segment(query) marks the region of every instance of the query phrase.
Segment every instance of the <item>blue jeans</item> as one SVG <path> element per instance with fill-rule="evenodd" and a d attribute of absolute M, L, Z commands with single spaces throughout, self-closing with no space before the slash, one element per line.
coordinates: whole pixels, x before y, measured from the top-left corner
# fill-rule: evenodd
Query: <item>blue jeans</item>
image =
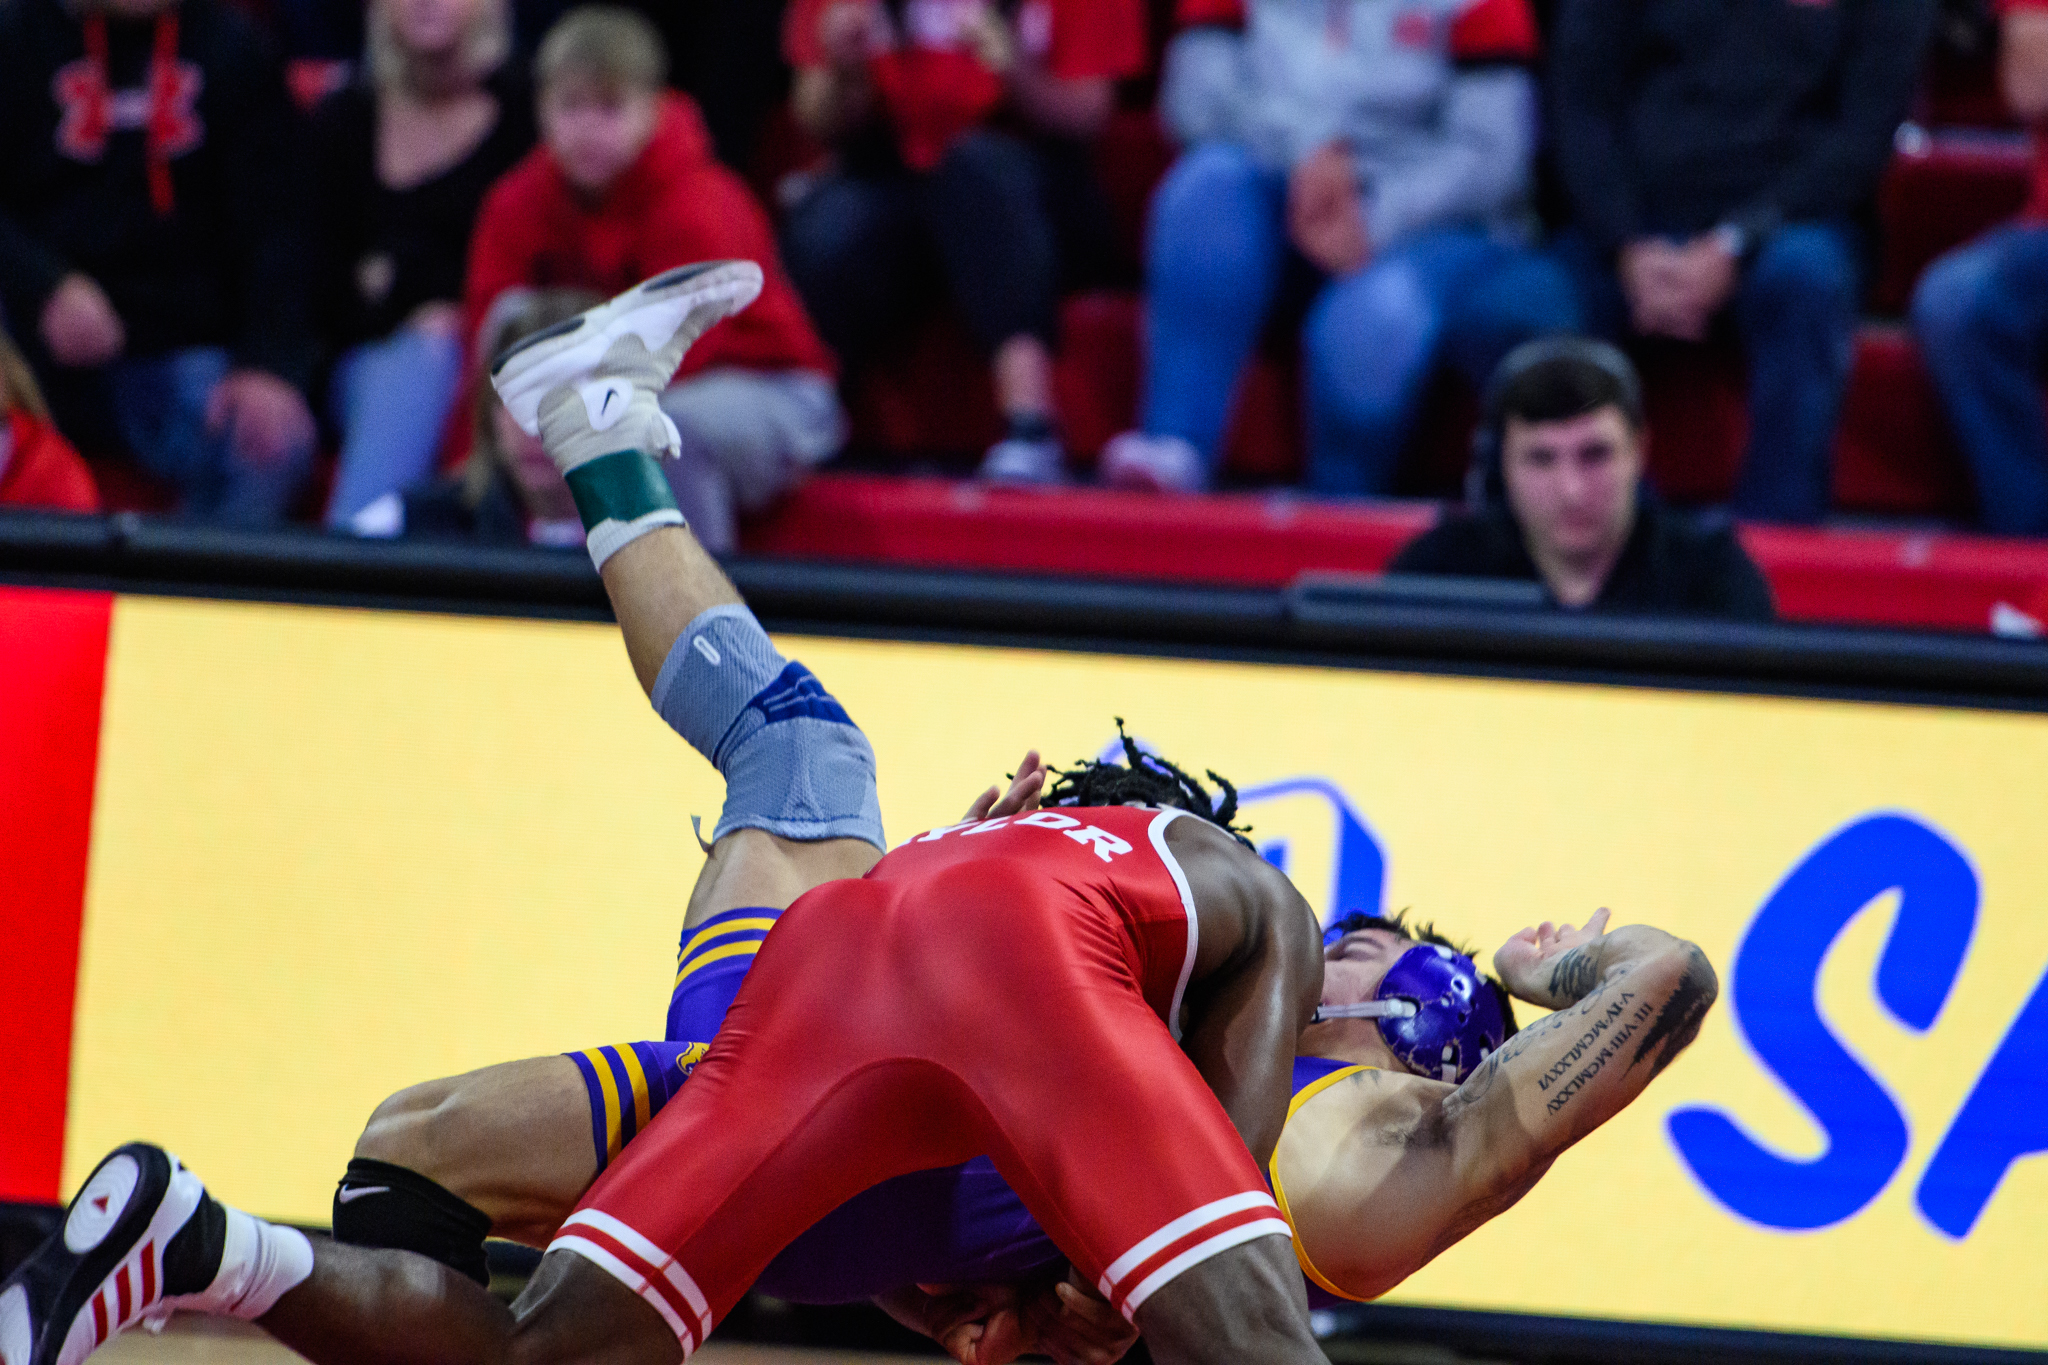
<path fill-rule="evenodd" d="M 1832 454 L 1840 412 L 1852 365 L 1861 269 L 1858 233 L 1847 224 L 1814 222 L 1789 225 L 1772 236 L 1744 268 L 1731 307 L 1748 359 L 1750 436 L 1732 506 L 1739 515 L 1763 521 L 1817 522 L 1829 506 Z M 1587 240 L 1573 233 L 1560 243 L 1559 253 L 1578 279 L 1588 324 L 1614 339 L 1621 340 L 1629 328 L 1626 302 L 1612 262 L 1602 259 Z"/>
<path fill-rule="evenodd" d="M 225 349 L 205 347 L 178 351 L 159 356 L 118 361 L 106 370 L 113 413 L 119 432 L 144 467 L 173 484 L 180 491 L 179 512 L 188 519 L 256 529 L 282 523 L 309 470 L 313 453 L 310 447 L 286 453 L 281 459 L 265 459 L 242 447 L 231 431 L 209 431 L 205 411 L 212 392 L 233 368 Z"/>
<path fill-rule="evenodd" d="M 1362 270 L 1324 285 L 1310 309 L 1302 333 L 1309 433 L 1308 487 L 1326 496 L 1384 493 L 1392 481 L 1431 373 L 1445 359 L 1481 384 L 1508 349 L 1537 335 L 1577 329 L 1580 314 L 1569 277 L 1553 259 L 1471 228 L 1449 227 L 1422 233 L 1379 253 Z M 1183 437 L 1215 467 L 1235 384 L 1279 291 L 1289 251 L 1285 222 L 1286 176 L 1258 165 L 1236 145 L 1213 143 L 1193 148 L 1175 164 L 1154 199 L 1147 246 L 1147 318 L 1149 357 L 1141 415 L 1146 433 Z"/>
<path fill-rule="evenodd" d="M 1923 356 L 1974 474 L 1983 524 L 1991 531 L 2007 534 L 2048 534 L 2048 409 L 2044 409 L 2040 375 L 2044 341 L 2048 341 L 2048 226 L 2012 225 L 1995 230 L 1940 257 L 1923 274 L 1912 301 L 1911 322 Z"/>
<path fill-rule="evenodd" d="M 349 349 L 336 365 L 330 382 L 329 403 L 331 417 L 343 437 L 336 478 L 325 518 L 329 528 L 345 528 L 356 513 L 379 498 L 420 481 L 432 471 L 446 419 L 461 389 L 463 352 L 457 339 L 411 327 L 401 327 L 385 338 Z"/>

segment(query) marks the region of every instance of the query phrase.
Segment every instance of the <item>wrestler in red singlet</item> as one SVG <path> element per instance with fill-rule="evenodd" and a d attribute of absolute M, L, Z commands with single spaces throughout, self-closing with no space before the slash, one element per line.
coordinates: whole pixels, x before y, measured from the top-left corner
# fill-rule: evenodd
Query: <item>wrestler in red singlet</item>
<path fill-rule="evenodd" d="M 624 1282 L 662 1314 L 689 1353 L 787 1242 L 856 1193 L 894 1175 L 988 1155 L 1058 1246 L 1129 1317 L 1160 1286 L 1218 1253 L 1288 1228 L 1231 1120 L 1175 1040 L 1198 945 L 1196 905 L 1165 836 L 1180 810 L 1065 807 L 930 832 L 908 841 L 857 881 L 830 882 L 797 899 L 765 941 L 717 1039 L 684 1088 L 591 1190 L 549 1249 L 577 1252 Z"/>

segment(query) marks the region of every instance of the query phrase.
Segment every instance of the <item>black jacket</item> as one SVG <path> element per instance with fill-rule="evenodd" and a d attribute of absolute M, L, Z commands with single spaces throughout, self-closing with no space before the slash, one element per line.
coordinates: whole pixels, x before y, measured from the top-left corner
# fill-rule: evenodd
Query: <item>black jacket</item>
<path fill-rule="evenodd" d="M 1760 240 L 1784 222 L 1854 217 L 1872 197 L 1915 87 L 1936 0 L 1562 0 L 1552 45 L 1553 137 L 1557 162 L 1577 221 L 1603 250 L 1651 234 L 1689 235 L 1732 221 Z"/>
<path fill-rule="evenodd" d="M 132 115 L 116 118 L 97 153 L 66 152 L 59 133 L 67 110 L 58 95 L 60 71 L 81 69 L 86 53 L 84 24 L 58 0 L 0 0 L 0 302 L 21 338 L 34 344 L 44 303 L 65 274 L 82 270 L 103 287 L 126 326 L 130 355 L 147 356 L 199 345 L 227 346 L 238 364 L 265 369 L 303 387 L 317 358 L 309 321 L 300 118 L 286 93 L 280 65 L 253 24 L 220 0 L 181 0 L 176 9 L 178 71 L 197 99 L 176 111 L 194 143 L 170 159 L 171 211 L 160 214 L 152 199 L 146 134 Z M 144 100 L 156 23 L 108 18 L 107 79 L 117 108 Z"/>
<path fill-rule="evenodd" d="M 355 83 L 329 96 L 314 112 L 318 255 L 317 307 L 322 333 L 334 347 L 344 348 L 388 335 L 425 302 L 462 302 L 468 249 L 479 207 L 492 185 L 530 150 L 535 140 L 533 91 L 521 74 L 506 68 L 487 83 L 500 108 L 495 127 L 465 159 L 420 184 L 399 191 L 386 187 L 376 172 L 376 100 L 367 83 Z"/>
<path fill-rule="evenodd" d="M 1696 518 L 1645 499 L 1639 508 L 1635 527 L 1615 566 L 1589 610 L 1615 613 L 1696 615 L 1755 621 L 1772 621 L 1775 612 L 1769 585 L 1723 518 Z M 1404 547 L 1389 565 L 1388 572 L 1542 581 L 1515 520 L 1504 507 L 1473 513 L 1454 513 Z"/>

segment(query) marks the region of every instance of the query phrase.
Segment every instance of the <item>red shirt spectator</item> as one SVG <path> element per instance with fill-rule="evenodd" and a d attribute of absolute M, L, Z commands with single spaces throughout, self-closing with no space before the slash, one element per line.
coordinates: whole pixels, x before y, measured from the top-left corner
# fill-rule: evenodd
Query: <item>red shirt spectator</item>
<path fill-rule="evenodd" d="M 81 457 L 52 425 L 18 406 L 0 417 L 0 506 L 36 507 L 90 514 L 102 510 L 99 494 L 91 474 Z"/>
<path fill-rule="evenodd" d="M 986 121 L 1005 102 L 1004 80 L 976 50 L 989 38 L 982 17 L 990 12 L 985 0 L 906 0 L 900 5 L 881 6 L 878 0 L 794 0 L 786 19 L 785 48 L 793 66 L 816 68 L 830 64 L 820 33 L 826 11 L 841 3 L 873 3 L 894 21 L 870 30 L 891 40 L 875 42 L 869 69 L 896 135 L 904 162 L 917 171 L 932 169 L 955 138 Z M 1135 0 L 1023 0 L 1014 19 L 1015 40 L 1053 76 L 1064 80 L 1128 78 L 1143 71 L 1147 58 L 1144 10 Z"/>
<path fill-rule="evenodd" d="M 685 95 L 667 93 L 655 132 L 637 159 L 594 203 L 577 194 L 545 145 L 534 150 L 497 183 L 483 203 L 471 249 L 465 299 L 470 333 L 474 337 L 494 299 L 509 288 L 574 288 L 609 296 L 667 268 L 709 259 L 742 258 L 758 261 L 767 275 L 763 295 L 749 309 L 717 327 L 690 350 L 678 377 L 721 366 L 766 370 L 804 369 L 833 375 L 836 361 L 813 329 L 781 267 L 768 217 L 741 179 L 713 160 L 708 135 L 694 104 Z"/>

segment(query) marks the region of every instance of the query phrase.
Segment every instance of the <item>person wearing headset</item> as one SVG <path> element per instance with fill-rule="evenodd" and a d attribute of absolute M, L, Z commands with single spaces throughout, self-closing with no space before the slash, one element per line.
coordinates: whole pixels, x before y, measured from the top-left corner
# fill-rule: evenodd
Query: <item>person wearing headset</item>
<path fill-rule="evenodd" d="M 1537 581 L 1555 606 L 1569 610 L 1682 614 L 1768 622 L 1776 616 L 1769 585 L 1725 518 L 1694 516 L 1662 505 L 1644 479 L 1648 438 L 1640 380 L 1628 358 L 1606 342 L 1564 336 L 1527 343 L 1507 356 L 1486 387 L 1464 506 L 1404 547 L 1387 567 L 1389 572 Z"/>

